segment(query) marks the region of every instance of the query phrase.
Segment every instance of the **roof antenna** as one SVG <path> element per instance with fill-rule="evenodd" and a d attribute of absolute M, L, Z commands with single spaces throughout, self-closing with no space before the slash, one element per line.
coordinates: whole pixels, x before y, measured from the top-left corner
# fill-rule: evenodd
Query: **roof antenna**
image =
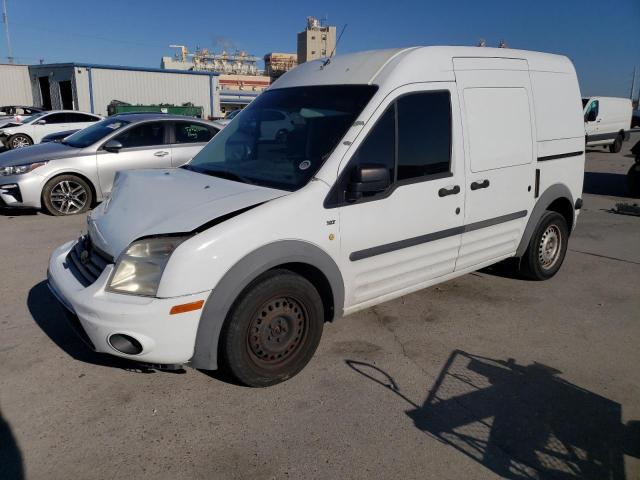
<path fill-rule="evenodd" d="M 325 60 L 321 66 L 321 69 L 328 65 L 331 61 L 331 59 L 335 54 L 338 45 L 344 32 L 347 27 L 347 24 L 345 24 L 342 29 L 336 41 L 334 48 L 329 57 Z"/>

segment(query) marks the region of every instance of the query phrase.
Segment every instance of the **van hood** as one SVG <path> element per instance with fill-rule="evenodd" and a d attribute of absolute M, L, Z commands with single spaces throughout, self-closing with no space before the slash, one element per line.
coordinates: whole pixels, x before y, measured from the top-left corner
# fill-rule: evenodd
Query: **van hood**
<path fill-rule="evenodd" d="M 22 165 L 38 162 L 56 160 L 79 156 L 83 154 L 84 150 L 59 143 L 45 143 L 43 144 L 38 144 L 23 148 L 7 151 L 0 154 L 0 167 Z"/>
<path fill-rule="evenodd" d="M 124 171 L 117 174 L 110 197 L 93 211 L 87 219 L 89 234 L 93 243 L 100 249 L 116 258 L 133 241 L 145 236 L 190 232 L 205 224 L 218 218 L 288 194 L 290 192 L 257 186 L 210 176 L 181 168 L 171 169 L 141 170 Z"/>

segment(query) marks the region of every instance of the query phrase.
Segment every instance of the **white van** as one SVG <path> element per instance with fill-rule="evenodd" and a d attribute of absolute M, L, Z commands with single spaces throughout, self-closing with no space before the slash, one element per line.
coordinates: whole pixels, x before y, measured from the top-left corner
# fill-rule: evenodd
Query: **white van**
<path fill-rule="evenodd" d="M 586 140 L 587 146 L 609 146 L 610 153 L 616 153 L 620 152 L 623 142 L 629 140 L 629 130 L 631 127 L 632 111 L 633 109 L 631 99 L 611 97 L 584 97 L 582 101 L 584 113 L 584 117 Z"/>
<path fill-rule="evenodd" d="M 88 216 L 88 234 L 53 251 L 49 265 L 49 286 L 68 311 L 80 334 L 94 350 L 153 364 L 188 364 L 204 370 L 224 366 L 242 383 L 254 386 L 272 385 L 296 374 L 310 360 L 320 340 L 324 323 L 512 257 L 519 257 L 522 272 L 538 281 L 552 277 L 562 264 L 581 204 L 584 164 L 584 132 L 578 83 L 572 62 L 561 56 L 505 49 L 454 47 L 420 47 L 357 53 L 302 64 L 282 77 L 231 121 L 188 165 L 177 169 L 127 171 L 118 175 L 110 198 Z M 283 139 L 263 139 L 261 125 L 273 110 L 285 112 L 294 127 Z"/>

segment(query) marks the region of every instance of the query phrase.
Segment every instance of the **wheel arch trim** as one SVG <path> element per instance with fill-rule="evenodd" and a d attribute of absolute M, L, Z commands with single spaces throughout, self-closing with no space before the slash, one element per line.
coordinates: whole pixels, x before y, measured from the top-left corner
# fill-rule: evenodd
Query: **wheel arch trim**
<path fill-rule="evenodd" d="M 282 265 L 296 263 L 310 265 L 320 271 L 328 281 L 333 295 L 334 319 L 342 316 L 344 305 L 344 281 L 337 265 L 331 256 L 319 247 L 309 242 L 298 240 L 282 240 L 265 245 L 249 253 L 227 271 L 211 292 L 203 310 L 198 327 L 194 347 L 194 354 L 190 362 L 193 367 L 208 370 L 218 369 L 218 354 L 219 336 L 224 322 L 230 309 L 240 293 L 257 277 L 267 271 Z"/>
<path fill-rule="evenodd" d="M 532 211 L 524 231 L 520 242 L 516 252 L 516 257 L 522 257 L 526 251 L 532 236 L 541 218 L 550 205 L 555 201 L 564 198 L 570 203 L 573 217 L 573 223 L 568 227 L 575 226 L 575 217 L 573 196 L 567 186 L 563 184 L 553 184 L 546 189 L 539 197 Z"/>

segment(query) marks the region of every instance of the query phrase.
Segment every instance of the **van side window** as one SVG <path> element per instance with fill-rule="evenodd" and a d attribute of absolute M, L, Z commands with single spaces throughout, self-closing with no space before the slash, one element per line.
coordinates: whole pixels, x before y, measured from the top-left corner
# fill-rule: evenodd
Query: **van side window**
<path fill-rule="evenodd" d="M 398 155 L 397 180 L 399 181 L 450 172 L 451 158 L 451 118 L 450 95 L 448 91 L 439 91 L 435 92 L 425 92 L 412 94 L 401 97 L 397 100 L 398 120 Z"/>
<path fill-rule="evenodd" d="M 395 108 L 393 103 L 379 119 L 370 131 L 354 155 L 349 165 L 349 170 L 352 172 L 359 165 L 363 164 L 384 166 L 389 169 L 391 182 L 394 178 L 395 160 Z"/>
<path fill-rule="evenodd" d="M 585 121 L 594 121 L 597 119 L 599 112 L 599 101 L 597 100 L 593 100 L 589 105 L 588 111 L 585 114 Z"/>

